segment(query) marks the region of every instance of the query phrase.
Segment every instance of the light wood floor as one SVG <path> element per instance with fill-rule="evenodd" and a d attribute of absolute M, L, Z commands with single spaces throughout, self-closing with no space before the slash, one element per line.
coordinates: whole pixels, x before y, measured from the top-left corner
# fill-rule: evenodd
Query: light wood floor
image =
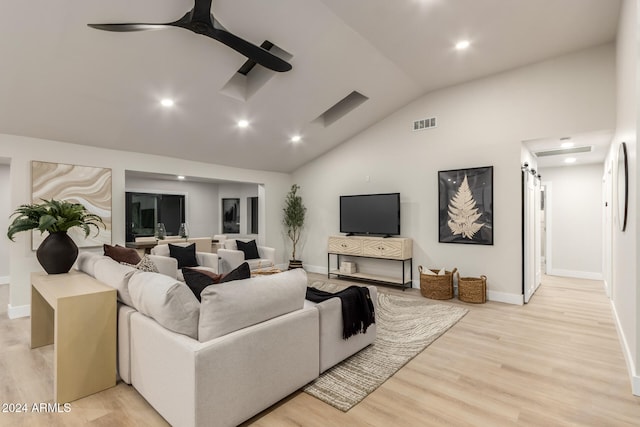
<path fill-rule="evenodd" d="M 348 413 L 344 413 L 302 392 L 298 392 L 244 424 L 254 426 L 493 426 L 640 426 L 640 398 L 631 395 L 629 380 L 609 305 L 601 282 L 547 277 L 529 305 L 523 307 L 491 302 L 480 305 L 465 304 L 454 300 L 441 303 L 463 305 L 471 310 L 464 318 Z M 47 402 L 52 400 L 52 347 L 29 350 L 29 319 L 7 320 L 8 285 L 0 287 L 0 402 Z M 71 403 L 71 412 L 58 414 L 0 414 L 0 425 L 23 426 L 44 425 L 67 426 L 159 426 L 167 425 L 132 387 L 121 383 L 112 389 Z M 418 289 L 406 290 L 404 295 L 422 298 Z M 399 289 L 380 286 L 380 291 L 403 294 Z M 310 274 L 311 280 L 326 280 L 325 276 Z"/>

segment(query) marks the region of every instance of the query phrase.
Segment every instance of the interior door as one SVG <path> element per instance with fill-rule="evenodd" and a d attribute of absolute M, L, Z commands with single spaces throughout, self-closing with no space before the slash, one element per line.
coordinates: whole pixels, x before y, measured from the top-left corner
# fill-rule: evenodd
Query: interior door
<path fill-rule="evenodd" d="M 523 288 L 524 302 L 528 303 L 531 297 L 541 282 L 541 238 L 540 215 L 540 207 L 541 199 L 539 179 L 527 170 L 523 171 L 523 247 Z"/>

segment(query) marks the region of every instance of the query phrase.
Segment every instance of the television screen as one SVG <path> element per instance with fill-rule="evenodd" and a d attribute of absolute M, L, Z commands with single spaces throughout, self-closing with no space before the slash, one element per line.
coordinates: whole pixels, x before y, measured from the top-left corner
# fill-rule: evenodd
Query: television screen
<path fill-rule="evenodd" d="M 389 193 L 387 194 L 376 194 L 362 195 L 340 196 L 340 232 L 350 234 L 393 235 L 400 235 L 400 193 Z"/>

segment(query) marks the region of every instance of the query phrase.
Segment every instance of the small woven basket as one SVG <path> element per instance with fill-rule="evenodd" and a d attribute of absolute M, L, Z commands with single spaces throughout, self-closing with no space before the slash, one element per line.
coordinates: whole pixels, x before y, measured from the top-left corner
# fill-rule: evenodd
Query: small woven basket
<path fill-rule="evenodd" d="M 486 303 L 486 276 L 482 275 L 480 278 L 470 277 L 458 277 L 458 297 L 460 301 L 471 303 Z"/>
<path fill-rule="evenodd" d="M 420 273 L 420 289 L 423 296 L 427 298 L 441 300 L 453 298 L 454 294 L 453 277 L 457 270 L 455 267 L 452 271 L 445 271 L 445 275 L 438 275 L 438 270 L 430 269 L 436 275 L 427 274 L 423 274 L 423 267 L 419 265 L 418 269 Z"/>

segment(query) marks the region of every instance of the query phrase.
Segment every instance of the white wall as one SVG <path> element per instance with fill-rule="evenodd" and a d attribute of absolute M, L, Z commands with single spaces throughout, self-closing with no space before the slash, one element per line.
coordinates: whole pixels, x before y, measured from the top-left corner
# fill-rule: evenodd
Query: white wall
<path fill-rule="evenodd" d="M 158 193 L 167 192 L 170 194 L 185 194 L 185 214 L 190 236 L 195 237 L 212 237 L 219 232 L 218 184 L 202 182 L 154 179 L 126 176 L 126 191 L 132 191 Z"/>
<path fill-rule="evenodd" d="M 632 383 L 633 394 L 640 395 L 640 333 L 638 308 L 640 304 L 639 280 L 637 267 L 640 262 L 640 252 L 637 247 L 640 238 L 638 224 L 640 214 L 637 210 L 637 201 L 640 194 L 640 177 L 637 172 L 638 100 L 640 96 L 638 81 L 640 74 L 638 68 L 638 50 L 640 46 L 638 39 L 638 31 L 639 13 L 638 0 L 624 0 L 621 11 L 616 48 L 617 81 L 616 130 L 607 161 L 614 163 L 613 220 L 612 234 L 613 240 L 613 252 L 612 256 L 613 272 L 611 295 L 617 324 L 619 330 Z M 618 148 L 621 142 L 626 142 L 629 160 L 629 215 L 626 231 L 621 233 L 617 219 L 617 192 L 615 188 L 617 173 L 617 158 Z"/>
<path fill-rule="evenodd" d="M 539 169 L 543 183 L 551 183 L 551 188 L 547 195 L 547 209 L 552 214 L 547 216 L 547 225 L 550 251 L 547 255 L 547 266 L 549 274 L 563 276 L 601 280 L 603 255 L 602 223 L 603 219 L 602 182 L 603 164 L 592 164 Z"/>
<path fill-rule="evenodd" d="M 0 249 L 0 284 L 9 283 L 9 256 L 10 242 L 6 237 L 6 233 L 9 223 L 9 217 L 12 212 L 10 208 L 10 196 L 11 192 L 10 181 L 10 166 L 7 164 L 0 164 Z"/>
<path fill-rule="evenodd" d="M 615 84 L 614 49 L 612 45 L 605 45 L 453 87 L 433 92 L 423 96 L 320 158 L 296 171 L 292 180 L 301 186 L 301 194 L 308 209 L 308 219 L 301 256 L 307 267 L 326 272 L 327 237 L 339 232 L 338 195 L 400 191 L 402 235 L 414 239 L 414 283 L 418 280 L 417 266 L 458 268 L 464 276 L 488 275 L 489 298 L 514 303 L 521 303 L 521 182 L 520 177 L 521 141 L 545 136 L 570 134 L 614 127 Z M 494 166 L 494 246 L 438 244 L 438 170 Z M 412 120 L 434 116 L 438 117 L 438 128 L 419 132 L 410 132 Z"/>
<path fill-rule="evenodd" d="M 276 262 L 280 263 L 284 262 L 285 251 L 281 240 L 282 228 L 280 223 L 282 202 L 291 184 L 291 177 L 286 174 L 237 168 L 142 154 L 103 149 L 54 141 L 0 134 L 0 156 L 11 159 L 10 179 L 11 183 L 11 210 L 21 204 L 30 202 L 31 195 L 30 162 L 34 160 L 112 168 L 112 189 L 113 193 L 112 210 L 113 226 L 112 233 L 113 243 L 124 244 L 125 236 L 125 170 L 134 170 L 144 172 L 183 175 L 230 181 L 259 183 L 263 184 L 268 195 L 265 201 L 264 217 L 266 222 L 259 239 L 276 248 Z M 18 233 L 15 243 L 10 244 L 10 316 L 27 315 L 30 298 L 29 274 L 33 271 L 42 271 L 30 246 L 29 233 Z"/>

